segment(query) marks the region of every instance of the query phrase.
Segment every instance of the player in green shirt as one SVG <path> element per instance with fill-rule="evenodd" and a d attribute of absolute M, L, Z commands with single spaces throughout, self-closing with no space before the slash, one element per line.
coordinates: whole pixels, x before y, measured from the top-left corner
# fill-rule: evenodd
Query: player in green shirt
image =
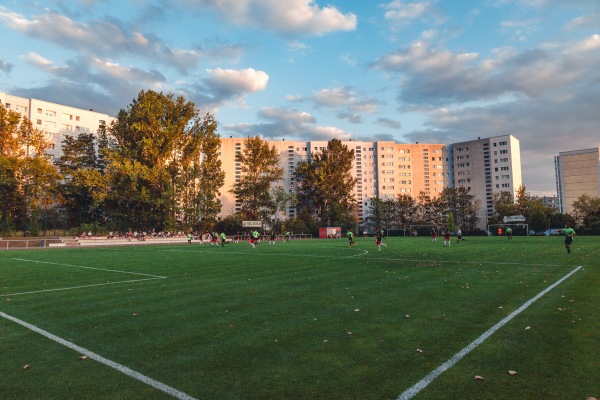
<path fill-rule="evenodd" d="M 563 228 L 563 232 L 565 236 L 565 247 L 567 251 L 567 256 L 569 256 L 571 252 L 571 245 L 573 241 L 573 236 L 577 236 L 576 235 L 575 231 L 571 228 L 569 224 L 566 224 L 564 230 Z"/>
<path fill-rule="evenodd" d="M 353 237 L 353 233 L 350 231 L 348 231 L 347 234 L 347 236 L 349 240 L 349 245 L 351 248 L 353 243 L 356 247 L 356 242 L 354 242 Z"/>
<path fill-rule="evenodd" d="M 507 237 L 508 235 L 508 240 L 512 240 L 512 229 L 509 227 L 507 227 L 505 233 L 506 231 Z"/>
<path fill-rule="evenodd" d="M 221 237 L 221 245 L 223 248 L 226 241 L 226 235 L 223 231 L 220 235 Z"/>

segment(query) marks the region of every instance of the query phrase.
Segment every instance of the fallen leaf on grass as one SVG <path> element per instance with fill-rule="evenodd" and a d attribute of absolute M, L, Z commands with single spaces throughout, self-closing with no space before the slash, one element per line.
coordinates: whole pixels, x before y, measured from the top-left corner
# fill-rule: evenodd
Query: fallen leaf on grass
<path fill-rule="evenodd" d="M 498 309 L 503 309 L 503 306 L 499 306 Z"/>
<path fill-rule="evenodd" d="M 594 397 L 587 397 L 586 400 L 598 400 Z"/>
<path fill-rule="evenodd" d="M 354 309 L 355 312 L 359 312 L 361 310 L 357 308 L 358 309 Z"/>
<path fill-rule="evenodd" d="M 131 315 L 135 316 L 139 316 L 139 314 L 138 313 L 134 313 Z"/>
<path fill-rule="evenodd" d="M 347 333 L 348 335 L 352 335 L 352 332 L 348 331 Z"/>
<path fill-rule="evenodd" d="M 569 300 L 570 303 L 574 303 L 574 300 Z"/>
<path fill-rule="evenodd" d="M 512 370 L 510 370 L 508 371 L 509 375 L 513 376 L 517 374 L 517 372 Z"/>
<path fill-rule="evenodd" d="M 474 380 L 483 381 L 485 380 L 485 378 L 481 376 L 477 375 L 474 378 Z"/>
<path fill-rule="evenodd" d="M 407 314 L 406 316 L 405 314 L 405 318 L 410 318 L 410 315 Z"/>
<path fill-rule="evenodd" d="M 526 330 L 530 330 L 531 328 L 532 327 L 528 326 L 524 329 Z"/>
<path fill-rule="evenodd" d="M 26 370 L 30 368 L 30 365 L 27 364 L 23 366 L 23 369 Z"/>
<path fill-rule="evenodd" d="M 419 353 L 423 353 L 423 350 L 419 349 L 415 350 Z"/>
<path fill-rule="evenodd" d="M 88 358 L 87 356 L 83 355 L 84 356 L 80 356 L 79 359 L 84 360 Z"/>

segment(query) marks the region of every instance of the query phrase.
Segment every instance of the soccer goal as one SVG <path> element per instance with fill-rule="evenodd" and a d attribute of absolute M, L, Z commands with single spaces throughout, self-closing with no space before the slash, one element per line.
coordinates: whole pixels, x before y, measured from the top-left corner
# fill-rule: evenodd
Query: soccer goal
<path fill-rule="evenodd" d="M 525 223 L 521 224 L 489 224 L 487 229 L 488 233 L 488 236 L 496 236 L 500 235 L 505 236 L 507 227 L 511 227 L 513 236 L 529 236 L 529 229 L 528 224 Z M 498 229 L 502 229 L 502 233 L 500 234 Z"/>
<path fill-rule="evenodd" d="M 435 228 L 436 231 L 438 236 L 441 236 L 442 232 L 439 232 L 441 228 L 437 225 L 433 224 L 427 224 L 423 225 L 410 225 L 409 227 L 409 231 L 411 236 L 430 236 L 432 228 Z"/>
<path fill-rule="evenodd" d="M 393 229 L 387 229 L 386 232 L 386 237 L 405 237 L 410 234 L 410 230 L 406 228 L 397 228 Z"/>

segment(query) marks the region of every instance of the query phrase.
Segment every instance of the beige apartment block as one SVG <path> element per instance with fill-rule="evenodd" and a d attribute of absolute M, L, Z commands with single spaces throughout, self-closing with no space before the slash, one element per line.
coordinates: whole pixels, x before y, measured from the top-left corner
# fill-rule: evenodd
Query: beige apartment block
<path fill-rule="evenodd" d="M 600 148 L 586 149 L 562 152 L 555 156 L 555 169 L 559 208 L 560 212 L 569 213 L 573 212 L 573 203 L 582 195 L 587 194 L 596 197 L 600 196 Z"/>
<path fill-rule="evenodd" d="M 110 125 L 114 118 L 106 114 L 96 112 L 67 106 L 31 98 L 26 98 L 14 96 L 0 91 L 0 101 L 7 109 L 15 111 L 28 118 L 31 122 L 33 127 L 44 132 L 47 139 L 51 142 L 51 146 L 47 153 L 54 158 L 62 156 L 62 143 L 66 135 L 67 136 L 77 137 L 80 133 L 91 133 L 96 134 L 101 124 Z"/>
<path fill-rule="evenodd" d="M 358 181 L 353 194 L 356 204 L 356 210 L 359 220 L 363 220 L 369 215 L 371 198 L 394 199 L 400 194 L 405 194 L 416 198 L 421 192 L 433 197 L 437 196 L 445 187 L 444 160 L 444 144 L 401 144 L 391 141 L 370 142 L 348 140 L 341 143 L 354 151 L 354 161 L 351 175 Z M 280 159 L 280 165 L 284 170 L 284 177 L 276 184 L 283 187 L 290 193 L 294 192 L 297 184 L 293 173 L 300 162 L 310 160 L 313 155 L 322 151 L 327 147 L 328 141 L 309 141 L 265 140 L 270 147 L 275 147 Z M 234 185 L 241 177 L 241 165 L 235 161 L 236 154 L 243 151 L 245 138 L 230 138 L 221 138 L 220 156 L 225 174 L 225 181 L 220 197 L 223 207 L 219 217 L 223 218 L 240 210 L 239 206 L 230 192 Z M 289 208 L 284 217 L 291 218 L 296 217 L 294 208 Z"/>
<path fill-rule="evenodd" d="M 473 194 L 478 201 L 480 207 L 478 212 L 479 226 L 482 230 L 487 226 L 488 220 L 494 212 L 493 199 L 495 193 L 506 191 L 512 194 L 514 198 L 518 189 L 522 184 L 522 179 L 520 153 L 520 144 L 518 139 L 511 135 L 504 135 L 494 137 L 462 142 L 448 145 L 446 149 L 448 187 L 465 187 Z"/>

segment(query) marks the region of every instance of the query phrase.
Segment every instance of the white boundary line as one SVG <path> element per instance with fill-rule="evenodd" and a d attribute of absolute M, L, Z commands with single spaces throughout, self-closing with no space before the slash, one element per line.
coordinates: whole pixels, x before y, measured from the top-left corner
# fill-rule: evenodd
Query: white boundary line
<path fill-rule="evenodd" d="M 285 256 L 317 258 L 341 258 L 339 259 L 348 258 L 359 257 L 368 254 L 370 251 L 362 249 L 356 249 L 361 251 L 361 253 L 347 256 L 325 255 L 297 254 L 298 253 L 277 253 L 255 252 L 236 252 L 228 251 L 227 254 L 244 255 L 251 255 L 270 256 Z M 175 252 L 198 253 L 207 253 L 211 251 L 195 250 L 187 250 L 169 249 L 167 250 L 158 250 L 165 252 Z"/>
<path fill-rule="evenodd" d="M 396 400 L 407 400 L 411 399 L 422 390 L 426 388 L 429 384 L 444 372 L 452 367 L 473 350 L 477 347 L 498 330 L 540 298 L 560 284 L 582 268 L 581 265 L 544 290 L 532 298 L 492 327 L 444 363 L 427 375 L 427 376 L 405 391 Z"/>
<path fill-rule="evenodd" d="M 119 281 L 77 286 L 33 291 L 24 292 L 7 294 L 0 294 L 0 297 L 6 297 L 48 292 L 70 290 L 77 289 L 100 286 L 113 285 L 115 284 L 130 283 L 160 279 L 165 279 L 167 277 L 148 274 L 124 271 L 115 270 L 81 266 L 77 265 L 65 264 L 41 261 L 16 258 L 12 260 L 45 264 L 55 265 L 94 270 L 127 274 L 143 276 L 147 276 L 149 278 Z"/>
<path fill-rule="evenodd" d="M 51 340 L 99 362 L 141 382 L 181 400 L 196 400 L 195 398 L 188 395 L 167 385 L 146 376 L 120 364 L 105 358 L 87 349 L 61 338 L 31 324 L 11 316 L 0 311 L 0 316 L 14 322 L 35 332 Z"/>

